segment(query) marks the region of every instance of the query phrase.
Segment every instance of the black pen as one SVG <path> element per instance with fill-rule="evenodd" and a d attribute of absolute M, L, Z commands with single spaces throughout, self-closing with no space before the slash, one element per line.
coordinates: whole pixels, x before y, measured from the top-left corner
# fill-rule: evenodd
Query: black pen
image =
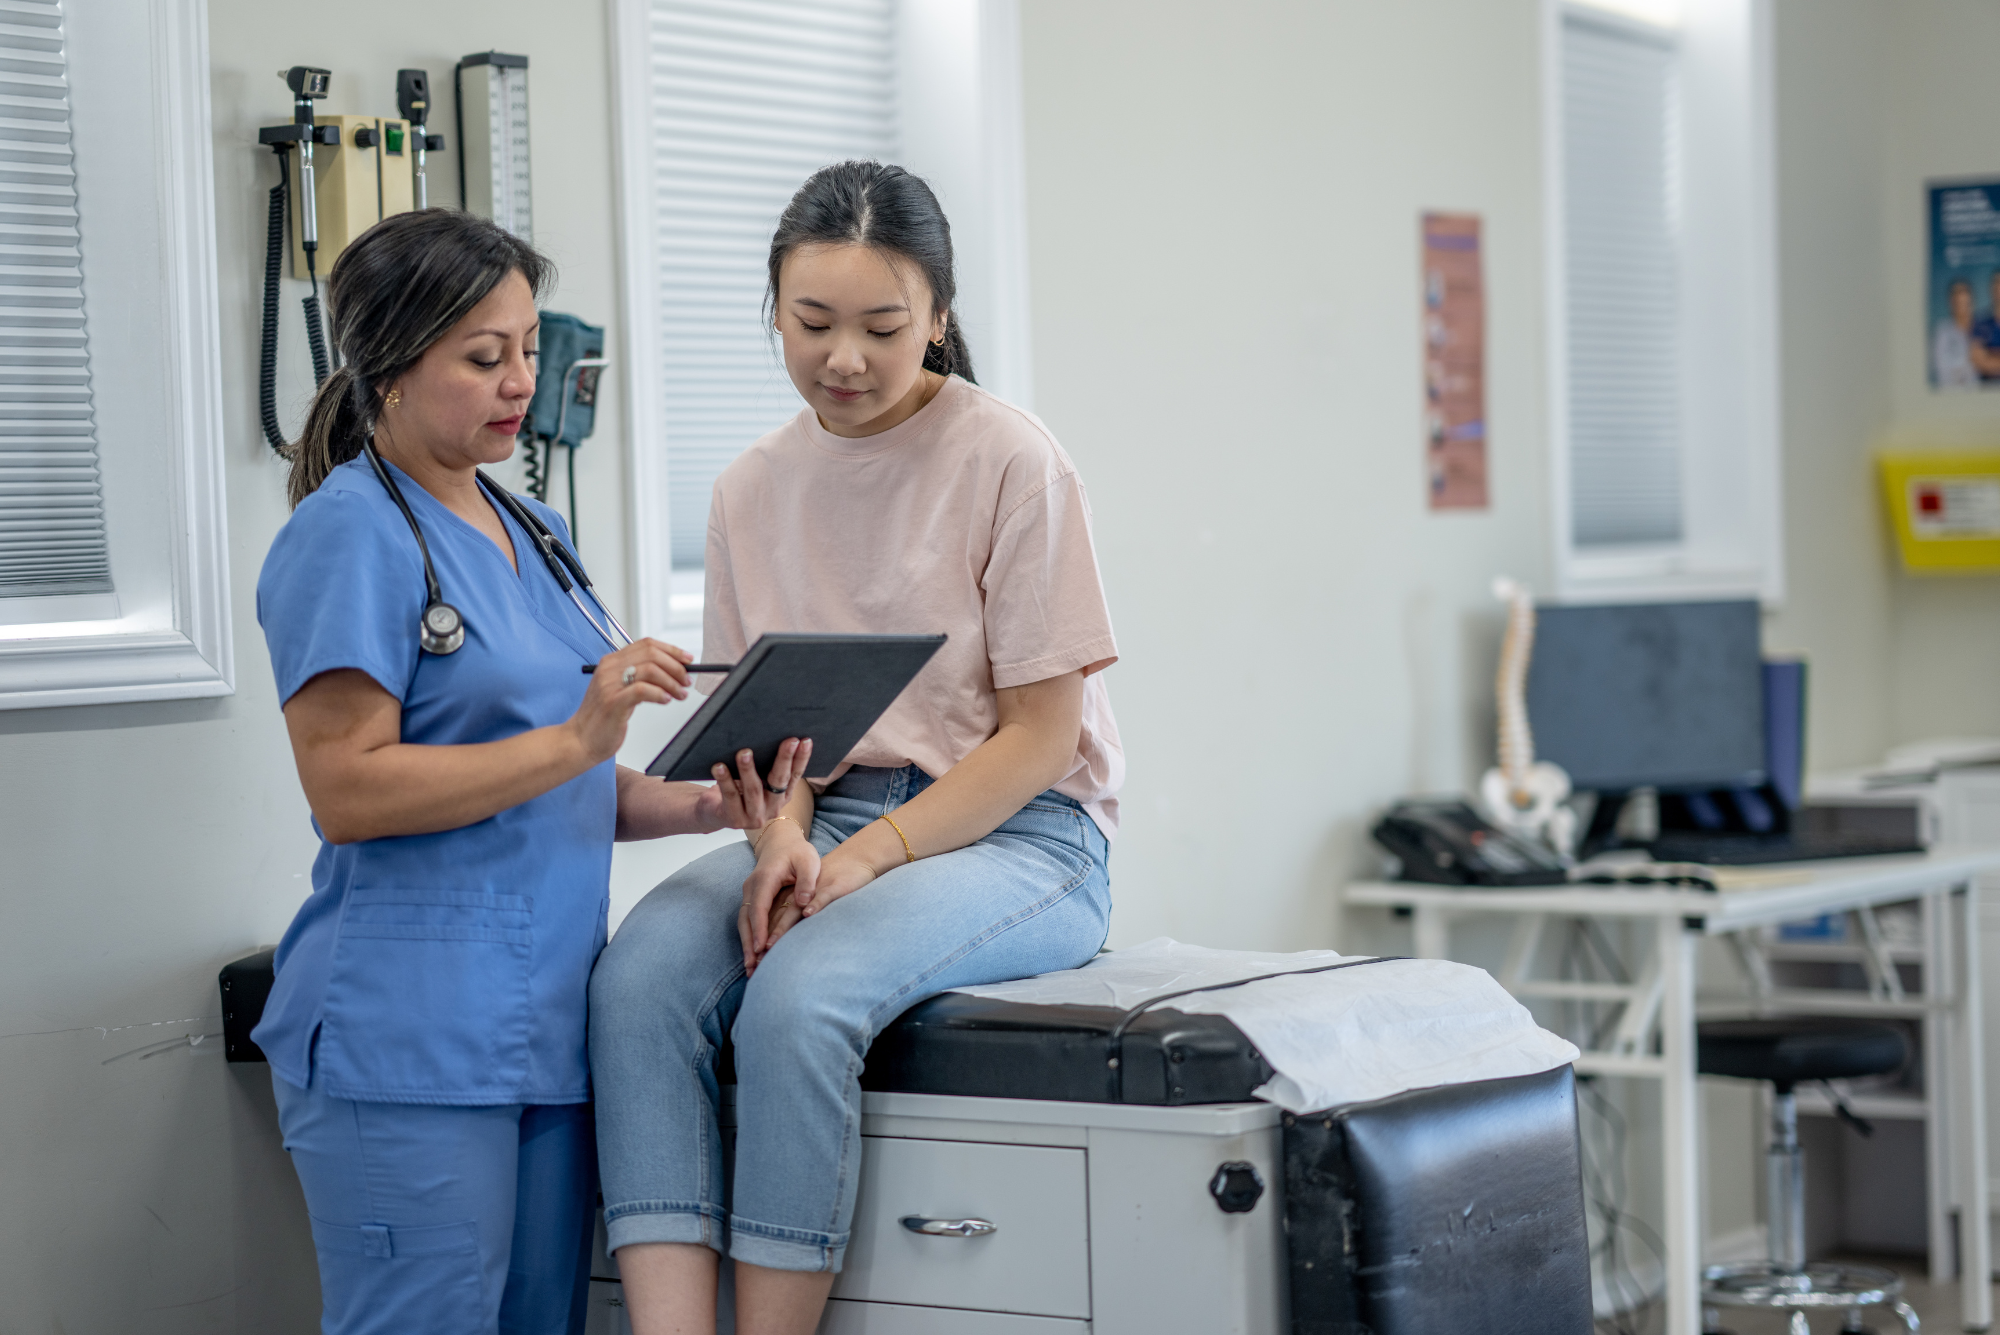
<path fill-rule="evenodd" d="M 734 669 L 735 664 L 687 664 L 685 669 L 691 674 L 701 673 L 720 674 L 726 674 Z M 580 669 L 583 674 L 594 674 L 596 664 L 584 664 Z"/>

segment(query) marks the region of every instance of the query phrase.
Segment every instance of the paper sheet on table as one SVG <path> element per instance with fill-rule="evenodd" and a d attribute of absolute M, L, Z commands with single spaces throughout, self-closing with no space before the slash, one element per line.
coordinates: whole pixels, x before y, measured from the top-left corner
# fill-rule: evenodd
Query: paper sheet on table
<path fill-rule="evenodd" d="M 1576 1046 L 1536 1025 L 1528 1011 L 1483 970 L 1449 961 L 1409 959 L 1270 980 L 1176 998 L 1162 1006 L 1184 1012 L 1224 1015 L 1240 1029 L 1277 1073 L 1254 1094 L 1292 1112 L 1305 1112 L 1382 1098 L 1413 1089 L 1538 1073 L 1569 1063 L 1579 1055 Z M 955 989 L 969 995 L 1032 1004 L 1130 1008 L 1153 998 L 1191 988 L 1339 963 L 1348 958 L 1331 951 L 1276 953 L 1206 949 L 1163 938 L 1099 956 L 1085 967 L 1008 983 Z"/>

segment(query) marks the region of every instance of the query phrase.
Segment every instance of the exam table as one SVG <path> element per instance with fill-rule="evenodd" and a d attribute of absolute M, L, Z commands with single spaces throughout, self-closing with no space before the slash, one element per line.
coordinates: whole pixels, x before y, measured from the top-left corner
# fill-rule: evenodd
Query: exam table
<path fill-rule="evenodd" d="M 1109 1006 L 1033 1005 L 947 993 L 911 1008 L 876 1039 L 862 1076 L 864 1154 L 852 1243 L 821 1329 L 824 1335 L 1453 1335 L 1589 1335 L 1593 1312 L 1572 1070 L 1566 1066 L 1530 1075 L 1435 1087 L 1301 1115 L 1252 1098 L 1273 1071 L 1227 1017 L 1157 1008 L 1135 1017 Z M 272 981 L 269 950 L 226 966 L 221 979 L 229 1060 L 262 1060 L 249 1037 Z M 593 1305 L 615 1301 L 613 1276 L 601 1270 Z"/>

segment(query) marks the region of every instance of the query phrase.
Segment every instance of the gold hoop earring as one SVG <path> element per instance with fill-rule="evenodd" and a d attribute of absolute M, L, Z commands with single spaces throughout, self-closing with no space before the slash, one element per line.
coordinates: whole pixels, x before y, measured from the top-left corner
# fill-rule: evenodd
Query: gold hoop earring
<path fill-rule="evenodd" d="M 934 346 L 942 347 L 946 345 L 946 340 L 945 336 L 941 335 L 931 341 Z"/>
<path fill-rule="evenodd" d="M 399 387 L 392 389 L 384 399 L 384 409 L 395 409 L 400 403 L 402 395 Z"/>

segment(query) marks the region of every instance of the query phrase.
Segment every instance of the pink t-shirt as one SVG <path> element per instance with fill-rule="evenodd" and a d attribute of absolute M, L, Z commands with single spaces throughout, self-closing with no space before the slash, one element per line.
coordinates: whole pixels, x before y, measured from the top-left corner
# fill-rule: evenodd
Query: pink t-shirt
<path fill-rule="evenodd" d="M 953 376 L 924 408 L 894 429 L 856 440 L 829 434 L 811 409 L 759 440 L 724 471 L 715 484 L 707 540 L 704 657 L 733 660 L 764 632 L 945 633 L 948 641 L 842 764 L 893 767 L 914 763 L 934 779 L 944 774 L 997 731 L 996 690 L 1085 670 L 1083 717 L 1075 763 L 1054 789 L 1083 803 L 1108 839 L 1114 834 L 1125 761 L 1100 670 L 1117 660 L 1117 651 L 1091 539 L 1089 507 L 1073 464 L 1038 419 Z"/>

